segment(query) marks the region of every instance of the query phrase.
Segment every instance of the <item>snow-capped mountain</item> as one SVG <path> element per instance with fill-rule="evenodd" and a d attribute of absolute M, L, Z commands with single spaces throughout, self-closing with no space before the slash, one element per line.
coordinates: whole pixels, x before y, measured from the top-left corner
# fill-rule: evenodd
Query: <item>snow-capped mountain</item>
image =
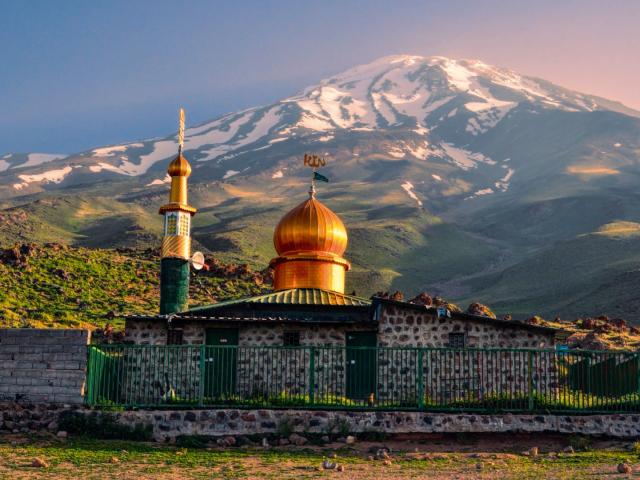
<path fill-rule="evenodd" d="M 570 91 L 547 82 L 473 60 L 398 55 L 379 59 L 369 64 L 357 66 L 307 88 L 301 93 L 271 105 L 235 112 L 187 130 L 185 150 L 195 169 L 194 180 L 223 180 L 271 169 L 273 178 L 281 178 L 288 158 L 307 150 L 339 155 L 335 163 L 346 163 L 354 157 L 350 154 L 403 159 L 426 160 L 448 163 L 463 171 L 479 168 L 493 170 L 471 195 L 483 195 L 507 189 L 516 169 L 506 163 L 510 157 L 493 158 L 483 139 L 510 117 L 520 118 L 523 111 L 535 116 L 545 112 L 582 113 L 614 111 L 629 115 L 640 115 L 624 106 L 603 99 Z M 9 196 L 16 196 L 68 185 L 134 177 L 143 186 L 163 185 L 166 181 L 163 173 L 167 159 L 175 155 L 177 144 L 174 136 L 100 148 L 70 156 L 31 154 L 27 156 L 5 155 L 0 162 L 0 185 Z M 431 171 L 430 179 L 437 182 L 440 175 Z M 372 145 L 372 136 L 377 136 L 377 145 Z M 350 153 L 343 148 L 348 144 L 352 146 Z M 358 147 L 358 137 L 366 148 Z"/>
<path fill-rule="evenodd" d="M 322 171 L 332 182 L 319 187 L 319 197 L 343 217 L 349 229 L 349 248 L 345 255 L 353 264 L 347 287 L 365 295 L 381 290 L 398 289 L 414 294 L 423 289 L 465 302 L 483 300 L 505 313 L 562 315 L 610 313 L 640 319 L 640 304 L 634 284 L 640 266 L 640 113 L 608 100 L 564 89 L 551 83 L 477 61 L 402 55 L 387 57 L 345 71 L 271 105 L 241 110 L 186 130 L 185 154 L 191 163 L 190 202 L 199 209 L 193 231 L 194 244 L 210 255 L 263 268 L 273 255 L 272 238 L 274 224 L 308 190 L 309 172 L 300 161 L 305 152 L 322 154 L 329 161 Z M 156 208 L 167 199 L 167 164 L 177 151 L 175 134 L 63 156 L 38 154 L 0 155 L 0 243 L 19 241 L 63 241 L 92 247 L 157 246 L 161 227 Z"/>

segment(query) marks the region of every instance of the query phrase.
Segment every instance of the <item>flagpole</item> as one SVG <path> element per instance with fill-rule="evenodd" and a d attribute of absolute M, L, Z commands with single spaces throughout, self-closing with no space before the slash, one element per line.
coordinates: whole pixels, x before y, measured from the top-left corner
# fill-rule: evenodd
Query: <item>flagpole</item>
<path fill-rule="evenodd" d="M 315 198 L 316 193 L 315 178 L 315 174 L 316 170 L 315 166 L 312 170 L 311 187 L 309 192 L 310 198 Z"/>

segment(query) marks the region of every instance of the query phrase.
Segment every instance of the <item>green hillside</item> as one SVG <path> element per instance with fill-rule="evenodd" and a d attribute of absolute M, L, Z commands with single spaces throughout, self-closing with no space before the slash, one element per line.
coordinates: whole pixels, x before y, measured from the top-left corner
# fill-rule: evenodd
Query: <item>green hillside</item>
<path fill-rule="evenodd" d="M 122 325 L 122 314 L 157 312 L 159 297 L 159 258 L 153 250 L 119 250 L 91 249 L 54 244 L 33 244 L 22 244 L 0 251 L 0 327 L 61 327 L 104 326 L 107 322 L 117 327 Z M 267 288 L 261 275 L 233 265 L 224 265 L 207 272 L 193 273 L 190 294 L 191 304 L 196 305 L 210 303 L 223 298 L 235 298 L 262 292 Z"/>
<path fill-rule="evenodd" d="M 467 286 L 474 296 L 463 299 L 467 301 L 480 298 L 499 313 L 511 313 L 515 316 L 524 317 L 534 313 L 553 318 L 558 315 L 569 318 L 583 316 L 604 314 L 623 317 L 636 322 L 640 317 L 640 299 L 637 286 L 640 279 L 640 224 L 633 222 L 613 222 L 600 228 L 595 233 L 579 235 L 572 239 L 556 243 L 497 273 L 477 277 L 468 281 Z"/>

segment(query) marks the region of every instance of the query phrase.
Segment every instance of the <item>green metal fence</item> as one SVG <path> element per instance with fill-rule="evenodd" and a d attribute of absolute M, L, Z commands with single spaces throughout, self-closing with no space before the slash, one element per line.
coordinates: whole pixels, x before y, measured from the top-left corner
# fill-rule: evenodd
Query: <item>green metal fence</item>
<path fill-rule="evenodd" d="M 87 403 L 92 406 L 121 406 L 127 408 L 163 407 L 245 407 L 274 408 L 297 407 L 312 408 L 456 411 L 573 412 L 640 412 L 640 354 L 632 352 L 561 351 L 552 350 L 498 349 L 287 347 L 198 346 L 192 345 L 166 346 L 112 345 L 89 347 Z"/>

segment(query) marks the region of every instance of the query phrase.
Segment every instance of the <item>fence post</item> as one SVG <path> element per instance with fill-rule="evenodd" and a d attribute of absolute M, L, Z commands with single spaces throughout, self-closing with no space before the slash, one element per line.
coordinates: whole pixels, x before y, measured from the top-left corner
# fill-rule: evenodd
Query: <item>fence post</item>
<path fill-rule="evenodd" d="M 534 352 L 530 350 L 528 357 L 528 406 L 529 410 L 533 410 L 534 406 L 533 387 L 533 356 Z"/>
<path fill-rule="evenodd" d="M 308 388 L 309 398 L 309 404 L 312 405 L 315 403 L 315 347 L 309 347 L 309 354 L 310 357 L 309 362 L 309 384 Z"/>
<path fill-rule="evenodd" d="M 424 409 L 424 379 L 423 356 L 424 352 L 422 348 L 419 348 L 417 354 L 418 352 L 417 361 L 417 369 L 416 373 L 418 377 L 418 400 L 417 404 L 419 409 Z"/>
<path fill-rule="evenodd" d="M 635 355 L 636 359 L 636 387 L 635 389 L 636 393 L 640 393 L 640 354 L 636 353 Z"/>
<path fill-rule="evenodd" d="M 198 405 L 203 407 L 204 400 L 205 378 L 205 360 L 206 350 L 205 344 L 200 345 L 199 366 L 199 388 Z"/>
<path fill-rule="evenodd" d="M 87 348 L 87 387 L 85 401 L 89 406 L 94 406 L 94 372 L 95 368 L 93 366 L 93 347 L 89 345 Z"/>

